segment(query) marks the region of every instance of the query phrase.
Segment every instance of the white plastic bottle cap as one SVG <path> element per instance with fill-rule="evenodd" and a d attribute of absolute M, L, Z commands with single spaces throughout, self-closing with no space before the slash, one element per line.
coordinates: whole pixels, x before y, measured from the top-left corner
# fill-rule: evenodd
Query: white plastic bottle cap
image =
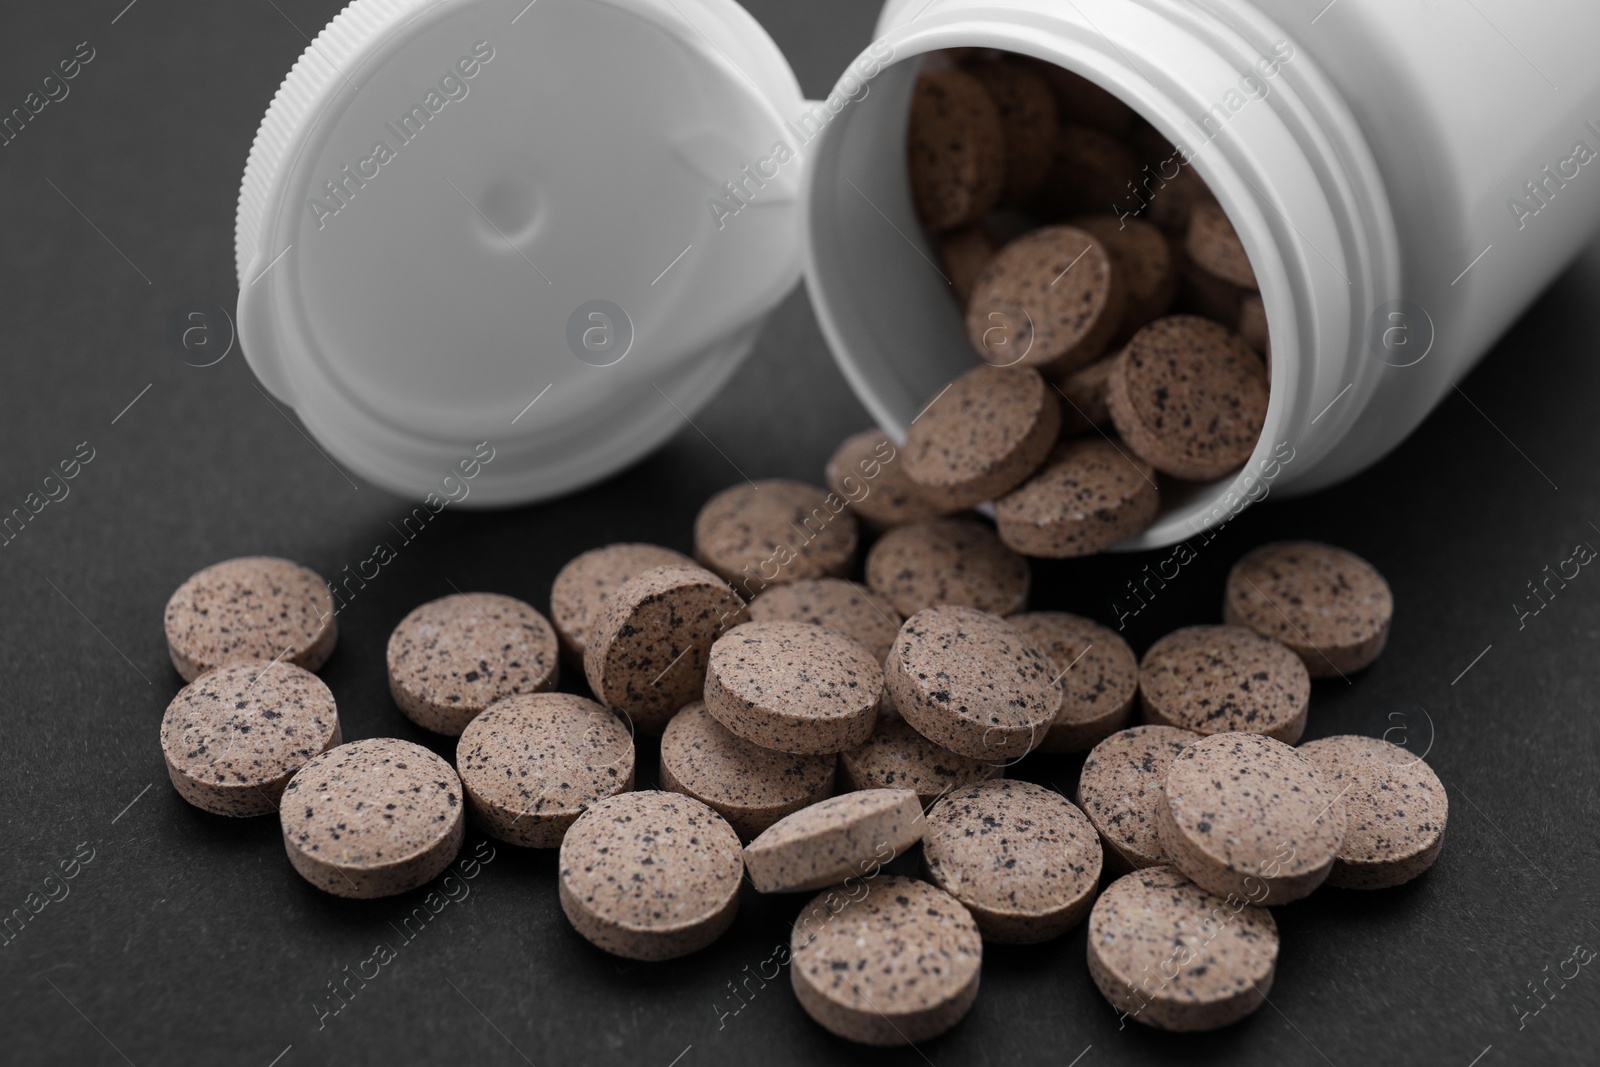
<path fill-rule="evenodd" d="M 786 60 L 756 22 L 729 0 L 355 0 L 312 43 L 281 86 L 257 134 L 241 190 L 236 231 L 240 339 L 248 361 L 267 389 L 294 409 L 331 456 L 382 487 L 416 498 L 434 489 L 486 440 L 496 450 L 475 481 L 468 502 L 487 505 L 541 499 L 598 479 L 656 448 L 713 395 L 752 347 L 763 318 L 799 278 L 797 195 L 800 163 L 782 126 L 804 103 Z"/>

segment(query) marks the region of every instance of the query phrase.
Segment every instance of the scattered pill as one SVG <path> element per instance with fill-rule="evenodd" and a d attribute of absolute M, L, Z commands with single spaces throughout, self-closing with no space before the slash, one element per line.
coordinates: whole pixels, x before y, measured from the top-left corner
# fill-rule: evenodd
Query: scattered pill
<path fill-rule="evenodd" d="M 1111 372 L 1108 397 L 1113 423 L 1131 450 L 1157 469 L 1180 479 L 1201 480 L 1221 477 L 1239 468 L 1251 455 L 1264 423 L 1269 395 L 1262 360 L 1237 336 L 1215 322 L 1192 315 L 1175 315 L 1155 320 L 1133 336 Z"/>
<path fill-rule="evenodd" d="M 1166 312 L 1177 291 L 1177 271 L 1167 239 L 1154 224 L 1135 218 L 1119 218 L 1107 215 L 1077 217 L 1070 224 L 1102 242 L 1110 255 L 1114 271 L 1119 274 L 1125 285 L 1125 309 L 1115 338 L 1124 341 L 1140 328 Z"/>
<path fill-rule="evenodd" d="M 252 660 L 283 661 L 315 672 L 336 647 L 337 631 L 333 599 L 326 582 L 314 572 L 290 561 L 271 557 L 245 557 L 217 563 L 194 574 L 175 591 L 165 607 L 165 630 L 171 662 L 187 682 L 214 668 Z"/>
<path fill-rule="evenodd" d="M 1093 826 L 1078 808 L 1054 791 L 1027 781 L 997 780 L 959 787 L 932 806 L 926 817 L 923 854 L 930 881 L 969 908 L 985 940 L 1003 943 L 1034 943 L 1060 936 L 1083 920 L 1093 903 L 1102 865 L 1101 845 Z"/>
<path fill-rule="evenodd" d="M 834 888 L 813 899 L 802 912 L 791 937 L 791 982 L 801 1006 L 814 1021 L 839 1037 L 874 1046 L 899 1046 L 926 1041 L 954 1027 L 967 1013 L 977 996 L 982 958 L 982 941 L 970 912 L 947 894 L 925 882 L 886 874 L 864 885 L 864 895 L 848 895 Z"/>
<path fill-rule="evenodd" d="M 863 519 L 883 528 L 940 517 L 949 510 L 925 498 L 907 473 L 902 453 L 878 430 L 869 430 L 853 435 L 841 444 L 825 466 L 825 482 L 834 493 L 848 502 L 850 509 Z"/>
<path fill-rule="evenodd" d="M 702 696 L 711 647 L 718 637 L 747 619 L 747 608 L 734 589 L 716 575 L 697 566 L 665 566 L 642 572 L 618 586 L 596 616 L 586 641 L 584 667 L 587 681 L 597 700 L 612 710 L 624 713 L 639 732 L 658 736 L 676 711 Z"/>
<path fill-rule="evenodd" d="M 709 713 L 735 734 L 758 745 L 782 752 L 805 754 L 835 753 L 864 742 L 871 734 L 884 684 L 881 663 L 851 638 L 813 624 L 782 621 L 752 621 L 718 638 L 711 649 L 704 687 L 704 702 Z"/>
<path fill-rule="evenodd" d="M 755 889 L 764 893 L 807 891 L 837 884 L 850 877 L 863 878 L 922 840 L 923 810 L 915 792 L 903 789 L 876 789 L 845 793 L 811 805 L 782 818 L 760 834 L 744 850 L 744 863 Z"/>
<path fill-rule="evenodd" d="M 1370 665 L 1387 644 L 1394 608 L 1393 595 L 1387 582 L 1369 562 L 1346 550 L 1317 542 L 1293 541 L 1263 545 L 1241 558 L 1230 571 L 1225 590 L 1224 621 L 1245 627 L 1285 645 L 1300 657 L 1312 678 L 1346 675 Z"/>
<path fill-rule="evenodd" d="M 1056 391 L 1032 368 L 981 365 L 957 378 L 935 397 L 907 430 L 904 457 L 906 471 L 922 495 L 953 511 L 990 500 L 1022 483 L 1044 459 L 1058 435 L 1062 409 Z"/>
<path fill-rule="evenodd" d="M 414 609 L 394 629 L 387 646 L 387 666 L 391 695 L 402 712 L 420 727 L 451 736 L 459 736 L 469 722 L 494 701 L 513 694 L 553 690 L 558 680 L 558 643 L 554 629 L 541 613 L 519 599 L 490 592 L 449 595 Z"/>
<path fill-rule="evenodd" d="M 556 848 L 569 827 L 585 809 L 602 799 L 633 788 L 635 760 L 633 740 L 626 725 L 609 710 L 592 701 L 563 692 L 513 695 L 495 702 L 468 724 L 458 742 L 456 760 L 469 808 L 492 837 L 518 846 Z"/>
<path fill-rule="evenodd" d="M 283 839 L 290 862 L 301 876 L 318 888 L 341 897 L 365 899 L 395 895 L 422 886 L 443 872 L 458 854 L 464 835 L 464 807 L 460 779 L 448 762 L 419 745 L 393 738 L 371 738 L 342 744 L 312 759 L 294 775 L 284 790 L 280 811 Z"/>
<path fill-rule="evenodd" d="M 815 624 L 858 642 L 879 664 L 886 656 L 903 619 L 886 599 L 855 583 L 833 578 L 824 578 L 771 587 L 748 605 L 751 621 L 788 621 Z"/>
<path fill-rule="evenodd" d="M 1346 818 L 1346 832 L 1326 881 L 1329 885 L 1352 889 L 1376 889 L 1396 886 L 1415 878 L 1432 866 L 1442 848 L 1448 813 L 1448 791 L 1427 763 L 1409 750 L 1380 739 L 1356 735 L 1341 735 L 1310 742 L 1296 750 L 1315 764 L 1325 781 L 1338 793 Z"/>
<path fill-rule="evenodd" d="M 1078 557 L 1098 553 L 1144 530 L 1155 517 L 1161 501 L 1151 466 L 1109 440 L 1098 436 L 1063 440 L 1044 463 L 1025 483 L 995 501 L 995 521 L 999 538 L 1009 548 L 1025 555 L 1048 558 Z"/>
<path fill-rule="evenodd" d="M 999 615 L 1010 615 L 1025 608 L 1030 582 L 1029 562 L 1005 546 L 991 527 L 974 520 L 953 518 L 905 525 L 886 532 L 867 553 L 865 573 L 869 587 L 889 600 L 902 616 L 909 616 L 929 606 L 958 604 Z"/>
<path fill-rule="evenodd" d="M 678 712 L 667 725 L 660 744 L 660 776 L 662 789 L 686 794 L 712 807 L 729 822 L 742 841 L 751 839 L 783 817 L 832 795 L 837 761 L 833 755 L 797 755 L 763 748 L 734 734 L 708 713 L 703 701 L 696 701 Z"/>
<path fill-rule="evenodd" d="M 768 585 L 827 576 L 843 576 L 853 563 L 859 536 L 855 516 L 847 511 L 847 500 L 821 488 L 793 481 L 775 479 L 731 486 L 710 498 L 698 513 L 694 526 L 695 559 L 731 584 L 748 600 Z"/>
<path fill-rule="evenodd" d="M 1061 687 L 1048 657 L 1002 618 L 969 608 L 951 605 L 924 609 L 906 620 L 885 665 L 887 684 L 902 718 L 932 742 L 963 755 L 990 761 L 1015 760 L 1039 746 L 1061 706 Z"/>
<path fill-rule="evenodd" d="M 1197 884 L 1217 894 L 1239 894 L 1255 905 L 1277 905 L 1305 897 L 1326 880 L 1345 834 L 1346 820 L 1337 790 L 1321 774 L 1313 761 L 1282 742 L 1254 733 L 1228 733 L 1202 738 L 1175 755 L 1164 782 L 1165 804 L 1157 809 L 1157 832 L 1171 863 Z"/>
<path fill-rule="evenodd" d="M 1086 432 L 1094 428 L 1111 425 L 1108 401 L 1109 379 L 1116 357 L 1115 353 L 1063 374 L 1051 373 L 1049 377 L 1061 398 L 1062 406 L 1061 436 L 1067 437 Z"/>
<path fill-rule="evenodd" d="M 1138 685 L 1138 661 L 1127 642 L 1114 631 L 1091 620 L 1063 612 L 1032 612 L 1015 615 L 1006 620 L 1048 657 L 1062 691 L 1061 706 L 1039 746 L 1040 752 L 1067 753 L 1086 751 L 1126 725 L 1134 706 Z"/>
<path fill-rule="evenodd" d="M 711 944 L 731 925 L 737 913 L 743 873 L 738 836 L 719 814 L 695 798 L 672 792 L 642 791 L 617 794 L 590 807 L 572 825 L 562 842 L 559 857 L 559 895 L 563 910 L 578 934 L 607 953 L 632 959 L 652 961 L 681 957 Z"/>
<path fill-rule="evenodd" d="M 1126 297 L 1106 247 L 1085 232 L 1069 226 L 1050 226 L 1031 231 L 1006 244 L 980 273 L 967 307 L 966 320 L 969 339 L 983 361 L 998 366 L 1029 365 L 1065 371 L 1088 363 L 1103 353 L 1122 321 Z"/>
<path fill-rule="evenodd" d="M 1108 886 L 1093 906 L 1088 925 L 1088 963 L 1091 976 L 1104 997 L 1127 1019 L 1169 1031 L 1200 1031 L 1220 1028 L 1247 1016 L 1261 1006 L 1271 988 L 1279 949 L 1278 930 L 1270 912 L 1237 896 L 1220 896 L 1200 888 L 1171 866 L 1159 866 L 1127 874 Z"/>
<path fill-rule="evenodd" d="M 963 756 L 934 744 L 894 714 L 887 717 L 880 708 L 879 720 L 871 737 L 865 743 L 839 754 L 839 769 L 849 789 L 911 789 L 925 807 L 958 786 L 1004 776 L 1004 764 Z"/>
<path fill-rule="evenodd" d="M 693 560 L 679 552 L 652 544 L 618 543 L 586 551 L 568 562 L 554 578 L 551 595 L 551 618 L 568 664 L 581 671 L 586 631 L 613 590 L 625 580 L 654 567 L 670 565 L 694 565 Z"/>
<path fill-rule="evenodd" d="M 1146 721 L 1211 734 L 1238 731 L 1260 733 L 1292 745 L 1305 730 L 1310 694 L 1310 678 L 1301 660 L 1290 650 L 1243 627 L 1207 625 L 1182 628 L 1158 640 L 1146 652 L 1140 664 L 1140 699 Z"/>
<path fill-rule="evenodd" d="M 341 743 L 340 724 L 332 692 L 313 674 L 290 663 L 257 660 L 211 670 L 183 688 L 166 708 L 161 727 L 161 744 L 170 779 L 182 798 L 197 807 L 218 815 L 249 816 L 274 812 L 288 780 L 311 759 Z"/>
<path fill-rule="evenodd" d="M 978 220 L 999 201 L 1005 182 L 1005 148 L 999 111 L 980 81 L 962 69 L 948 69 L 924 73 L 917 80 L 911 104 L 907 137 L 907 170 L 915 213 L 931 230 L 942 231 Z"/>
<path fill-rule="evenodd" d="M 1116 874 L 1170 863 L 1156 830 L 1157 813 L 1165 802 L 1164 781 L 1171 762 L 1183 749 L 1201 738 L 1200 734 L 1167 726 L 1143 725 L 1120 731 L 1102 740 L 1091 751 L 1082 766 L 1076 800 L 1104 842 L 1107 871 Z"/>

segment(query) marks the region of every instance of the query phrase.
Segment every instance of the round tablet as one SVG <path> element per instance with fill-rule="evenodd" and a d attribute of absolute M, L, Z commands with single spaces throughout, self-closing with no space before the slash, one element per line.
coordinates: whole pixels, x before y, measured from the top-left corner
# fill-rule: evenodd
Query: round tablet
<path fill-rule="evenodd" d="M 826 576 L 842 576 L 850 569 L 858 543 L 857 519 L 847 509 L 846 500 L 826 490 L 797 481 L 767 480 L 730 486 L 711 497 L 697 515 L 694 527 L 695 556 L 702 564 L 732 584 L 748 600 L 767 586 Z"/>
<path fill-rule="evenodd" d="M 637 791 L 610 797 L 587 809 L 569 829 L 560 849 L 559 895 L 562 909 L 577 932 L 602 950 L 626 958 L 654 961 L 681 957 L 709 945 L 731 925 L 737 912 L 743 871 L 738 836 L 718 813 L 694 798 L 673 792 Z"/>
<path fill-rule="evenodd" d="M 1187 626 L 1160 639 L 1147 650 L 1139 668 L 1140 704 L 1147 721 L 1208 734 L 1243 731 L 1262 734 L 1293 745 L 1305 730 L 1310 694 L 1310 678 L 1299 658 L 1285 647 L 1239 626 Z"/>
<path fill-rule="evenodd" d="M 1064 558 L 1096 554 L 1145 529 L 1155 517 L 1161 502 L 1151 466 L 1102 436 L 1063 440 L 1051 453 L 1046 464 L 1021 485 L 995 502 L 996 527 L 1001 541 L 1016 552 L 1035 557 Z"/>
<path fill-rule="evenodd" d="M 633 739 L 627 727 L 615 714 L 591 700 L 563 693 L 518 694 L 497 701 L 469 723 L 458 742 L 456 761 L 469 807 L 491 837 L 516 845 L 540 848 L 558 847 L 567 829 L 585 809 L 602 799 L 633 788 L 635 759 Z"/>
<path fill-rule="evenodd" d="M 907 789 L 862 790 L 828 798 L 784 817 L 755 838 L 744 850 L 744 863 L 755 889 L 764 893 L 812 890 L 839 883 L 849 877 L 872 877 L 882 865 L 911 848 L 923 835 L 923 811 L 917 796 Z"/>
<path fill-rule="evenodd" d="M 903 619 L 889 602 L 859 585 L 840 579 L 824 578 L 771 587 L 750 603 L 749 612 L 752 621 L 788 621 L 814 624 L 856 641 L 879 663 L 886 656 Z"/>
<path fill-rule="evenodd" d="M 1186 242 L 1187 251 L 1197 265 L 1214 275 L 1244 289 L 1257 290 L 1257 282 L 1247 255 L 1224 210 L 1215 201 L 1204 200 L 1194 205 L 1190 216 Z"/>
<path fill-rule="evenodd" d="M 443 872 L 458 854 L 465 833 L 461 782 L 448 762 L 419 745 L 393 738 L 369 738 L 341 745 L 312 759 L 294 775 L 284 790 L 280 811 L 283 839 L 290 862 L 301 876 L 318 888 L 341 897 L 367 899 L 395 895 L 422 886 Z"/>
<path fill-rule="evenodd" d="M 1394 609 L 1393 595 L 1384 577 L 1364 559 L 1343 549 L 1313 541 L 1271 543 L 1247 553 L 1230 571 L 1226 585 L 1223 612 L 1226 622 L 1247 627 L 1288 647 L 1300 657 L 1312 678 L 1349 674 L 1372 663 L 1386 646 Z"/>
<path fill-rule="evenodd" d="M 959 308 L 964 312 L 977 279 L 997 251 L 999 246 L 993 237 L 982 224 L 972 224 L 939 236 L 937 247 L 939 261 L 950 285 L 952 294 Z"/>
<path fill-rule="evenodd" d="M 808 754 L 835 753 L 862 743 L 871 734 L 883 685 L 882 667 L 860 644 L 840 634 L 809 623 L 762 621 L 748 623 L 718 638 L 712 647 L 705 679 L 704 700 L 709 713 L 736 735 L 763 747 L 789 753 Z"/>
<path fill-rule="evenodd" d="M 972 915 L 948 894 L 922 881 L 885 875 L 867 884 L 864 896 L 847 896 L 840 890 L 829 890 L 808 903 L 796 923 L 791 940 L 791 979 L 798 1001 L 811 1018 L 835 1035 L 864 1044 L 883 1046 L 914 1044 L 947 1032 L 965 1016 L 977 996 L 983 945 Z"/>
<path fill-rule="evenodd" d="M 1056 100 L 1048 84 L 1028 65 L 1004 58 L 975 62 L 965 69 L 982 83 L 997 108 L 1005 150 L 1004 183 L 1000 199 L 1002 203 L 1023 204 L 1036 193 L 1048 175 L 1055 156 L 1058 127 Z"/>
<path fill-rule="evenodd" d="M 420 606 L 408 614 L 393 631 L 386 648 L 390 690 L 399 709 L 418 726 L 451 736 L 459 736 L 469 722 L 497 699 L 515 694 L 553 690 L 558 680 L 558 641 L 549 621 L 533 607 L 516 598 L 492 593 L 453 594 Z"/>
<path fill-rule="evenodd" d="M 166 708 L 161 727 L 161 744 L 170 779 L 181 796 L 195 806 L 218 815 L 249 816 L 274 812 L 287 782 L 309 759 L 341 743 L 340 724 L 332 692 L 316 676 L 292 664 L 260 660 L 214 669 L 183 688 Z"/>
<path fill-rule="evenodd" d="M 1202 887 L 1219 894 L 1239 893 L 1254 904 L 1277 905 L 1307 896 L 1326 879 L 1345 833 L 1346 821 L 1338 793 L 1307 758 L 1284 743 L 1254 733 L 1228 733 L 1200 739 L 1173 757 L 1164 785 L 1165 804 L 1157 808 L 1157 833 L 1172 864 Z"/>
<path fill-rule="evenodd" d="M 1092 825 L 1078 808 L 1054 791 L 1027 781 L 995 780 L 957 788 L 927 812 L 923 854 L 930 880 L 969 908 L 985 940 L 1002 943 L 1032 943 L 1056 938 L 1082 921 L 1093 902 L 1102 866 L 1101 844 Z"/>
<path fill-rule="evenodd" d="M 614 710 L 625 713 L 638 731 L 657 736 L 677 710 L 702 696 L 710 650 L 717 637 L 746 620 L 746 605 L 729 585 L 717 576 L 697 566 L 666 566 L 643 572 L 618 586 L 596 617 L 587 638 L 584 664 L 586 678 L 597 700 Z"/>
<path fill-rule="evenodd" d="M 1197 314 L 1235 330 L 1240 324 L 1243 300 L 1247 294 L 1245 290 L 1212 274 L 1195 264 L 1187 252 L 1182 239 L 1169 236 L 1169 246 L 1178 271 L 1178 292 L 1175 304 L 1175 311 Z M 1156 205 L 1165 202 L 1158 198 Z M 1187 218 L 1183 226 L 1187 229 Z"/>
<path fill-rule="evenodd" d="M 1125 136 L 1138 119 L 1136 112 L 1118 97 L 1078 74 L 1044 60 L 1035 60 L 1030 57 L 1027 61 L 1045 78 L 1057 96 L 1060 114 L 1063 120 L 1085 124 L 1117 137 Z"/>
<path fill-rule="evenodd" d="M 1127 643 L 1116 632 L 1089 619 L 1062 612 L 1037 612 L 1014 615 L 1007 620 L 1050 659 L 1062 691 L 1061 706 L 1038 749 L 1043 752 L 1068 753 L 1086 751 L 1128 723 L 1137 692 L 1139 663 Z"/>
<path fill-rule="evenodd" d="M 728 821 L 742 841 L 751 839 L 788 814 L 828 797 L 833 791 L 836 760 L 832 755 L 797 755 L 765 749 L 735 735 L 710 715 L 700 700 L 679 711 L 668 724 L 660 742 L 660 777 L 662 789 L 686 794 L 709 805 Z"/>
<path fill-rule="evenodd" d="M 338 638 L 333 600 L 326 582 L 316 573 L 291 561 L 269 557 L 245 557 L 217 563 L 193 575 L 176 590 L 165 607 L 165 630 L 171 662 L 187 682 L 216 667 L 253 660 L 281 660 L 314 672 L 330 657 Z"/>
<path fill-rule="evenodd" d="M 691 558 L 668 548 L 642 543 L 619 543 L 592 549 L 570 560 L 555 576 L 551 594 L 551 617 L 564 655 L 572 666 L 581 669 L 586 633 L 592 621 L 613 590 L 629 577 L 658 566 L 695 564 Z"/>
<path fill-rule="evenodd" d="M 883 528 L 939 517 L 948 510 L 924 497 L 906 472 L 903 453 L 879 430 L 866 430 L 852 436 L 842 443 L 827 462 L 824 480 L 834 493 L 848 502 L 851 509 L 862 518 Z"/>
<path fill-rule="evenodd" d="M 1056 391 L 1032 368 L 981 365 L 953 380 L 908 427 L 903 459 L 907 473 L 922 495 L 954 511 L 996 498 L 1022 482 L 1042 463 L 1057 435 L 1061 418 L 1061 406 Z"/>
<path fill-rule="evenodd" d="M 1326 883 L 1348 889 L 1377 889 L 1398 885 L 1417 877 L 1431 866 L 1441 852 L 1448 814 L 1447 790 L 1429 766 L 1408 750 L 1377 738 L 1346 734 L 1312 741 L 1296 750 L 1315 764 L 1325 781 L 1340 797 L 1347 829 Z"/>
<path fill-rule="evenodd" d="M 869 587 L 887 599 L 905 617 L 927 607 L 955 603 L 999 615 L 1008 615 L 1024 609 L 1031 580 L 1028 561 L 1005 546 L 991 528 L 976 520 L 953 518 L 906 525 L 886 532 L 868 551 L 864 573 Z"/>
<path fill-rule="evenodd" d="M 1092 215 L 1073 219 L 1071 224 L 1101 241 L 1109 252 L 1114 270 L 1124 282 L 1126 291 L 1125 310 L 1115 336 L 1126 339 L 1150 321 L 1165 313 L 1175 296 L 1177 285 L 1177 271 L 1166 236 L 1152 223 L 1135 218 L 1119 218 L 1107 215 Z"/>
<path fill-rule="evenodd" d="M 1133 452 L 1159 470 L 1178 478 L 1200 480 L 1219 478 L 1239 468 L 1251 455 L 1265 420 L 1269 392 L 1261 359 L 1237 336 L 1218 323 L 1192 315 L 1176 315 L 1158 319 L 1136 332 L 1111 373 L 1108 397 L 1114 425 Z"/>
<path fill-rule="evenodd" d="M 1004 764 L 963 756 L 935 745 L 898 717 L 886 717 L 881 713 L 873 734 L 864 744 L 839 754 L 839 766 L 845 782 L 852 790 L 883 789 L 910 789 L 925 807 L 957 787 L 975 782 L 1004 777 Z"/>
<path fill-rule="evenodd" d="M 914 208 L 919 219 L 931 230 L 940 231 L 978 220 L 998 203 L 1005 181 L 1005 145 L 998 108 L 979 80 L 959 68 L 925 72 L 917 78 L 912 98 L 907 133 L 907 171 Z"/>
<path fill-rule="evenodd" d="M 1068 115 L 1060 131 L 1050 174 L 1046 179 L 1043 200 L 1059 214 L 1120 214 L 1137 209 L 1142 182 L 1148 180 L 1140 162 L 1120 140 L 1092 127 L 1075 122 Z"/>
<path fill-rule="evenodd" d="M 1116 357 L 1115 353 L 1064 374 L 1051 374 L 1050 378 L 1059 394 L 1062 406 L 1062 421 L 1061 436 L 1066 437 L 1111 424 L 1108 402 L 1109 377 Z"/>
<path fill-rule="evenodd" d="M 1278 930 L 1270 912 L 1241 898 L 1215 895 L 1198 886 L 1168 865 L 1128 873 L 1107 887 L 1095 903 L 1088 924 L 1088 961 L 1091 977 L 1103 995 L 1122 1016 L 1155 1028 L 1174 1031 L 1200 1031 L 1221 1028 L 1250 1014 L 1264 1003 L 1273 981 L 1279 945 Z"/>
<path fill-rule="evenodd" d="M 1035 229 L 1004 246 L 983 270 L 975 284 L 965 313 L 969 339 L 984 361 L 998 366 L 1040 365 L 1063 371 L 1088 363 L 1103 352 L 1120 325 L 1126 298 L 1106 247 L 1083 231 L 1066 225 Z"/>
<path fill-rule="evenodd" d="M 941 606 L 917 612 L 903 625 L 885 666 L 887 686 L 903 719 L 930 740 L 962 755 L 992 761 L 1014 760 L 1039 746 L 1060 708 L 1062 689 L 1050 660 L 1021 633 L 1001 618 L 965 607 Z"/>
<path fill-rule="evenodd" d="M 1076 801 L 1103 839 L 1107 868 L 1115 874 L 1170 863 L 1156 830 L 1157 813 L 1165 803 L 1164 782 L 1173 758 L 1203 736 L 1190 731 L 1160 725 L 1142 725 L 1120 731 L 1099 742 L 1087 756 L 1081 771 Z"/>

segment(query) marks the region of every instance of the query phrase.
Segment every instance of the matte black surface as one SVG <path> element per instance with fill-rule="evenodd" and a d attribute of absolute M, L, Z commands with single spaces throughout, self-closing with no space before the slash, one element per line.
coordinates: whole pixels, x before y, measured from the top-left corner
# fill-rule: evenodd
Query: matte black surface
<path fill-rule="evenodd" d="M 1591 247 L 1462 387 L 1404 447 L 1359 479 L 1313 498 L 1255 508 L 1210 542 L 1128 627 L 1137 650 L 1173 626 L 1217 617 L 1225 568 L 1248 547 L 1281 536 L 1326 538 L 1370 558 L 1394 584 L 1399 616 L 1385 657 L 1354 680 L 1317 683 L 1309 736 L 1386 730 L 1421 749 L 1450 788 L 1449 838 L 1437 867 L 1407 888 L 1367 895 L 1330 890 L 1277 912 L 1284 948 L 1270 1006 L 1224 1032 L 1181 1038 L 1119 1023 L 1086 974 L 1084 929 L 1040 948 L 986 948 L 981 998 L 958 1029 L 915 1050 L 868 1051 L 832 1039 L 801 1012 L 783 976 L 757 981 L 803 898 L 747 896 L 732 933 L 695 957 L 651 966 L 607 958 L 571 932 L 556 902 L 554 857 L 503 847 L 410 942 L 395 930 L 425 894 L 355 904 L 314 891 L 288 867 L 273 818 L 225 821 L 184 805 L 166 780 L 156 731 L 179 680 L 166 659 L 160 616 L 168 594 L 199 566 L 244 553 L 283 554 L 330 576 L 366 557 L 409 505 L 338 472 L 260 391 L 237 353 L 204 370 L 182 364 L 165 340 L 168 312 L 198 299 L 233 306 L 232 212 L 255 125 L 287 68 L 339 5 L 336 0 L 139 1 L 8 2 L 0 16 L 0 109 L 9 110 L 85 38 L 97 57 L 0 157 L 5 253 L 0 259 L 0 511 L 10 511 L 85 440 L 95 458 L 0 556 L 0 916 L 22 907 L 74 851 L 94 857 L 0 949 L 0 1061 L 35 1064 L 579 1063 L 982 1063 L 1447 1064 L 1594 1063 L 1600 1030 L 1600 976 L 1553 980 L 1578 945 L 1600 947 L 1595 911 L 1600 577 L 1586 570 L 1519 626 L 1528 583 L 1600 535 L 1596 400 L 1600 395 L 1600 247 Z M 339 700 L 347 738 L 398 735 L 453 753 L 400 716 L 385 690 L 383 643 L 406 610 L 457 587 L 501 590 L 546 607 L 552 575 L 574 553 L 614 539 L 651 540 L 688 550 L 692 517 L 705 496 L 745 474 L 816 479 L 835 442 L 869 421 L 832 364 L 802 292 L 777 311 L 754 357 L 717 401 L 662 452 L 609 483 L 551 505 L 490 515 L 447 509 L 342 613 L 340 646 L 323 673 Z M 751 3 L 795 64 L 807 93 L 820 96 L 870 35 L 872 1 L 791 4 Z M 1036 603 L 1111 619 L 1112 594 L 1155 554 L 1036 567 Z M 396 955 L 334 1015 L 328 990 L 382 943 Z M 1072 793 L 1080 759 L 1030 759 L 1023 775 Z M 656 753 L 646 744 L 639 761 L 649 782 Z"/>

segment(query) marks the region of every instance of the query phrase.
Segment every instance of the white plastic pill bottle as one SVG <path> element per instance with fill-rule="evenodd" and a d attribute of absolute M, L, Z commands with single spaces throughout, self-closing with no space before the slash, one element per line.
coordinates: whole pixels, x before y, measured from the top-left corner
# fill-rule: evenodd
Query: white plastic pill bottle
<path fill-rule="evenodd" d="M 745 10 L 725 0 L 355 0 L 309 46 L 273 100 L 249 157 L 238 211 L 239 337 L 250 366 L 335 458 L 385 488 L 420 497 L 468 462 L 478 471 L 471 503 L 500 504 L 543 499 L 603 478 L 658 446 L 715 394 L 752 347 L 766 316 L 804 272 L 826 337 L 852 388 L 884 429 L 896 436 L 947 381 L 975 364 L 959 312 L 911 210 L 904 139 L 914 79 L 928 54 L 954 47 L 998 48 L 1056 63 L 1112 91 L 1172 142 L 1227 212 L 1251 259 L 1271 330 L 1272 394 L 1253 459 L 1235 477 L 1166 494 L 1158 521 L 1124 548 L 1173 544 L 1269 493 L 1311 491 L 1357 472 L 1400 443 L 1586 242 L 1600 217 L 1600 4 L 1570 0 L 888 0 L 871 41 L 824 101 L 805 101 L 781 52 Z"/>

